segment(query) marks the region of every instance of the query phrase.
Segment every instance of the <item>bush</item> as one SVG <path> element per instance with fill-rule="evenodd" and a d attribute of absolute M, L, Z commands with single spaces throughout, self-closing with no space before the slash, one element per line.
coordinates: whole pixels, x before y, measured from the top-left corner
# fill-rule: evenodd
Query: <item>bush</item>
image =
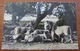
<path fill-rule="evenodd" d="M 37 28 L 40 29 L 44 29 L 44 22 L 40 22 Z"/>

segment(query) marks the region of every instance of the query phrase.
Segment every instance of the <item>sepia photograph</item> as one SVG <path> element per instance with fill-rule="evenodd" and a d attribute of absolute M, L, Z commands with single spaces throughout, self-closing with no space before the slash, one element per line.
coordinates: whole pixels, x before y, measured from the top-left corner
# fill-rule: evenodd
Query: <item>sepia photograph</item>
<path fill-rule="evenodd" d="M 5 49 L 18 50 L 52 50 L 67 49 L 78 49 L 78 37 L 76 23 L 77 20 L 75 19 L 77 18 L 76 15 L 76 3 L 74 2 L 5 2 L 4 7 L 4 24 L 3 28 L 2 45 L 1 49 Z"/>

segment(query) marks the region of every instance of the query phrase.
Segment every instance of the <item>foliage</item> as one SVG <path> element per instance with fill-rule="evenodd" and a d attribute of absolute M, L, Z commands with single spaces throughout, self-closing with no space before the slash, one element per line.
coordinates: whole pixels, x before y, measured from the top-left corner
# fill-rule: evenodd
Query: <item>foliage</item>
<path fill-rule="evenodd" d="M 20 20 L 25 14 L 31 14 L 32 13 L 32 14 L 35 14 L 36 13 L 36 9 L 35 9 L 36 2 L 7 2 L 7 3 L 5 3 L 5 11 L 6 13 L 12 14 L 12 22 L 14 22 L 15 25 L 16 20 Z M 52 7 L 49 9 L 48 14 L 52 14 L 52 11 L 57 6 L 61 4 L 63 4 L 65 8 L 66 12 L 63 14 L 66 15 L 63 17 L 66 23 L 67 23 L 67 25 L 71 26 L 72 30 L 75 30 L 76 29 L 76 20 L 75 20 L 76 19 L 76 8 L 75 7 L 76 5 L 75 3 L 57 3 L 57 2 L 55 2 L 53 3 L 53 2 L 47 2 L 49 4 L 50 3 L 52 4 Z M 15 18 L 18 16 L 18 19 Z M 62 21 L 63 23 L 64 21 Z M 73 26 L 73 25 L 75 25 Z M 60 24 L 60 23 L 59 23 Z M 74 27 L 75 26 L 75 27 Z"/>
<path fill-rule="evenodd" d="M 20 19 L 23 19 L 21 18 L 27 14 L 34 13 L 32 14 L 36 13 L 35 10 L 35 3 L 31 3 L 33 4 L 26 2 L 9 2 L 5 3 L 5 12 L 11 14 L 12 14 L 12 21 L 14 25 L 16 21 L 20 21 Z M 18 16 L 18 19 L 15 18 Z"/>
<path fill-rule="evenodd" d="M 8 2 L 10 3 L 5 3 L 5 9 L 6 13 L 12 14 L 15 13 L 17 17 L 18 16 L 23 16 L 28 13 L 35 13 L 35 10 L 34 5 L 30 4 L 32 3 L 24 2 Z"/>
<path fill-rule="evenodd" d="M 40 29 L 44 29 L 44 22 L 40 22 L 37 28 Z"/>

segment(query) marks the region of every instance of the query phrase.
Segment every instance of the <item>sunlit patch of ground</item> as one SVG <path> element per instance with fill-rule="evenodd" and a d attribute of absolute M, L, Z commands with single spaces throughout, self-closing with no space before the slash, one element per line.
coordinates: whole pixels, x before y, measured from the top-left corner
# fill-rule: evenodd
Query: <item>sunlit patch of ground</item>
<path fill-rule="evenodd" d="M 11 49 L 24 50 L 32 50 L 36 49 L 39 50 L 44 49 L 42 50 L 47 50 L 58 49 L 56 50 L 63 49 L 78 49 L 78 43 L 71 43 L 73 44 L 69 43 L 66 44 L 62 43 L 25 43 L 27 44 L 23 43 L 9 43 L 11 44 L 7 43 L 9 44 L 3 43 L 2 44 L 2 49 Z"/>

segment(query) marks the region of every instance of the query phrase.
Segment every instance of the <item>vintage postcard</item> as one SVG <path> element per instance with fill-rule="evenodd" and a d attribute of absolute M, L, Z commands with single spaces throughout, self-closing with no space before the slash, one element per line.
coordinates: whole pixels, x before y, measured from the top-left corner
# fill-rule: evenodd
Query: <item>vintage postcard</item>
<path fill-rule="evenodd" d="M 67 3 L 69 2 L 5 2 L 4 9 L 4 27 L 2 41 L 2 49 L 11 49 L 16 50 L 14 49 L 19 50 L 52 50 L 67 49 L 78 49 L 78 40 L 76 22 L 76 3 L 72 2 Z"/>

